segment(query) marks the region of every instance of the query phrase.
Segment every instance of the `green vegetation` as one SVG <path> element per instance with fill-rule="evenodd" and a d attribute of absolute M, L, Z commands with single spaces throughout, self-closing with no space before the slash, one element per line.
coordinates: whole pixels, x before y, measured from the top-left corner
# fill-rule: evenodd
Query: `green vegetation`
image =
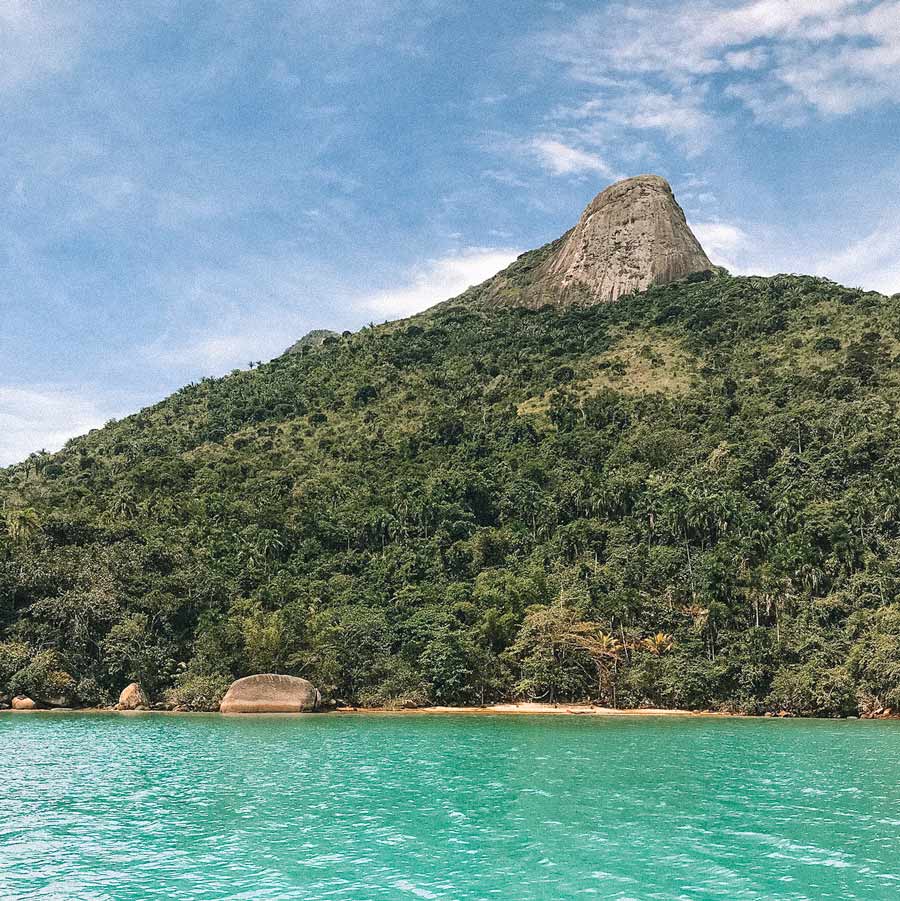
<path fill-rule="evenodd" d="M 413 319 L 344 336 L 218 380 L 205 380 L 140 413 L 73 441 L 60 454 L 35 456 L 0 473 L 0 694 L 25 693 L 49 703 L 109 703 L 128 680 L 139 679 L 150 694 L 199 708 L 213 706 L 232 677 L 273 670 L 306 676 L 335 698 L 364 704 L 478 703 L 514 697 L 561 700 L 591 697 L 608 703 L 841 715 L 900 705 L 900 301 L 809 277 L 735 278 L 719 274 L 649 291 L 613 305 L 537 312 L 484 304 L 485 286 Z M 504 277 L 506 293 L 530 276 L 528 256 Z"/>

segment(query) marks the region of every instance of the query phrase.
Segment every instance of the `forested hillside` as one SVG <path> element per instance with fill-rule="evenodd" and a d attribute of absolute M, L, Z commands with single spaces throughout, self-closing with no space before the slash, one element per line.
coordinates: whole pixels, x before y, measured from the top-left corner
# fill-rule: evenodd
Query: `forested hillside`
<path fill-rule="evenodd" d="M 154 407 L 74 441 L 60 454 L 38 455 L 0 473 L 0 696 L 24 693 L 48 703 L 92 705 L 110 702 L 134 678 L 156 698 L 199 708 L 213 706 L 230 680 L 255 671 L 302 674 L 335 698 L 362 704 L 480 703 L 516 697 L 551 700 L 597 698 L 607 703 L 843 715 L 900 706 L 900 300 L 809 277 L 739 278 L 710 273 L 613 303 L 556 311 L 498 306 L 483 299 L 514 291 L 542 255 L 536 251 L 496 281 L 410 320 L 334 337 L 251 370 L 191 385 Z"/>

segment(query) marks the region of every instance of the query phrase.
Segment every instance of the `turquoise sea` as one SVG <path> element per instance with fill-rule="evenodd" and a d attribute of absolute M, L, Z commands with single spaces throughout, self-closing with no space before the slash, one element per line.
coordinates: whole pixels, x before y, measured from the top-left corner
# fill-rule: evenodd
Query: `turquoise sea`
<path fill-rule="evenodd" d="M 0 899 L 23 899 L 311 899 L 435 899 L 533 901 L 540 899 L 752 899 L 808 901 L 900 898 L 900 722 L 786 721 L 695 718 L 329 715 L 238 718 L 157 715 L 9 714 L 0 717 Z"/>

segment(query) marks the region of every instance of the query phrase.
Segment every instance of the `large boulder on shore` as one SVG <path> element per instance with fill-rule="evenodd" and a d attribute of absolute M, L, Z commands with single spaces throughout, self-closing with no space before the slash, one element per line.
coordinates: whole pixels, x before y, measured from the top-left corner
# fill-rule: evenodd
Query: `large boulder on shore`
<path fill-rule="evenodd" d="M 133 682 L 128 685 L 121 693 L 115 709 L 122 711 L 137 710 L 144 710 L 149 709 L 149 702 L 144 692 L 139 683 Z"/>
<path fill-rule="evenodd" d="M 225 714 L 236 713 L 296 713 L 313 711 L 318 707 L 321 700 L 320 693 L 307 679 L 292 676 L 273 674 L 260 674 L 245 677 L 234 682 L 227 691 L 220 705 L 220 712 Z"/>
<path fill-rule="evenodd" d="M 35 701 L 28 697 L 24 696 L 15 696 L 11 702 L 11 708 L 14 710 L 31 710 L 36 709 L 36 705 Z"/>

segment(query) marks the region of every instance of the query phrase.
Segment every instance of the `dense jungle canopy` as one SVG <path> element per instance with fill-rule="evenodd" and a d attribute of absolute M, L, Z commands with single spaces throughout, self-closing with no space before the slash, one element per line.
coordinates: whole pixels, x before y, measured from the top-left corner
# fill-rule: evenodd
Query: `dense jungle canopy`
<path fill-rule="evenodd" d="M 735 277 L 715 271 L 609 304 L 533 311 L 497 303 L 497 285 L 478 288 L 412 319 L 325 338 L 258 367 L 191 385 L 150 408 L 0 472 L 0 697 L 23 693 L 51 704 L 109 704 L 128 681 L 139 680 L 153 697 L 200 709 L 213 707 L 233 677 L 269 671 L 303 675 L 336 699 L 362 704 L 478 704 L 503 699 L 597 699 L 607 703 L 848 716 L 900 705 L 900 298 L 890 298 L 807 276 Z M 513 293 L 541 256 L 526 255 L 504 276 L 503 291 Z"/>

